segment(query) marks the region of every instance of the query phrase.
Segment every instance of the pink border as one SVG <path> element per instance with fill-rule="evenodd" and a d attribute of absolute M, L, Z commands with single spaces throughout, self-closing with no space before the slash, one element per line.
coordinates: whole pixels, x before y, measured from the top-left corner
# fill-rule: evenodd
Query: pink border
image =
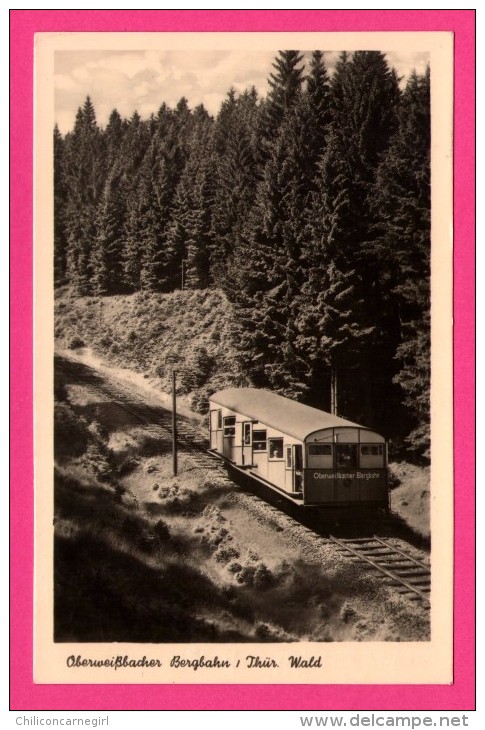
<path fill-rule="evenodd" d="M 474 342 L 475 334 L 473 288 L 474 276 L 474 219 L 475 12 L 471 10 L 361 10 L 243 11 L 223 10 L 117 11 L 11 10 L 11 280 L 11 372 L 11 453 L 12 459 L 11 530 L 11 710 L 247 709 L 310 710 L 474 710 L 475 632 L 474 597 L 474 516 L 473 512 L 475 372 L 474 367 Z M 34 685 L 32 676 L 33 482 L 32 412 L 32 240 L 33 41 L 35 32 L 62 31 L 128 31 L 446 31 L 455 33 L 454 199 L 455 233 L 454 289 L 455 445 L 455 587 L 454 684 L 447 686 L 337 686 L 153 686 Z"/>

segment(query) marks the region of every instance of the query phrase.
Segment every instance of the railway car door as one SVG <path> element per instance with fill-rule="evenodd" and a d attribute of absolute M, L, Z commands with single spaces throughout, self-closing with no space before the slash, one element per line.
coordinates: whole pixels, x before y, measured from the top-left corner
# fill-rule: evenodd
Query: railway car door
<path fill-rule="evenodd" d="M 301 444 L 297 444 L 292 446 L 293 452 L 293 492 L 301 492 L 303 488 L 303 452 Z"/>
<path fill-rule="evenodd" d="M 234 461 L 236 448 L 235 450 L 234 446 L 236 431 L 236 416 L 226 416 L 223 420 L 223 455 L 232 461 Z"/>
<path fill-rule="evenodd" d="M 302 445 L 296 444 L 291 445 L 286 445 L 285 450 L 286 482 L 286 490 L 293 492 L 302 492 L 303 484 L 303 458 Z"/>
<path fill-rule="evenodd" d="M 242 466 L 252 466 L 252 425 L 251 421 L 246 421 L 242 423 Z"/>

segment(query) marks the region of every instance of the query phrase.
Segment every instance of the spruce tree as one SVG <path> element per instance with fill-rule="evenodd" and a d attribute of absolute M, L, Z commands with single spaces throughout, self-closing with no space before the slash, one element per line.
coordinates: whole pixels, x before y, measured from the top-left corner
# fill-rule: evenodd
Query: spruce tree
<path fill-rule="evenodd" d="M 56 123 L 54 130 L 53 144 L 54 160 L 54 276 L 55 284 L 61 284 L 65 282 L 67 267 L 67 247 L 65 211 L 67 194 L 65 167 L 65 142 Z"/>
<path fill-rule="evenodd" d="M 173 287 L 177 288 L 182 285 L 182 270 L 184 274 L 184 286 L 191 288 L 207 288 L 210 280 L 210 254 L 212 219 L 212 208 L 214 193 L 216 169 L 213 146 L 213 121 L 204 114 L 200 114 L 192 129 L 187 161 L 174 196 L 170 222 L 167 233 L 167 269 L 170 275 Z"/>
<path fill-rule="evenodd" d="M 124 228 L 125 204 L 120 187 L 121 172 L 115 165 L 107 178 L 97 211 L 96 222 L 96 236 L 92 247 L 90 264 L 92 273 L 92 290 L 94 294 L 101 295 L 119 293 L 124 290 L 122 253 L 124 238 Z"/>
<path fill-rule="evenodd" d="M 379 167 L 374 192 L 373 204 L 377 220 L 374 241 L 375 255 L 385 262 L 387 279 L 397 310 L 399 340 L 396 353 L 397 370 L 394 379 L 404 393 L 404 403 L 411 418 L 411 431 L 407 438 L 408 446 L 422 455 L 429 456 L 430 386 L 430 257 L 431 253 L 430 190 L 430 77 L 429 69 L 423 77 L 413 73 L 404 91 L 399 112 L 399 126 Z"/>
<path fill-rule="evenodd" d="M 235 259 L 240 268 L 238 282 L 242 300 L 250 302 L 251 291 L 257 287 L 258 304 L 252 309 L 250 304 L 241 308 L 241 317 L 249 334 L 240 339 L 245 359 L 255 364 L 250 376 L 260 384 L 267 385 L 283 394 L 305 399 L 308 389 L 308 371 L 307 352 L 298 348 L 298 321 L 300 308 L 307 304 L 300 298 L 307 275 L 303 255 L 307 232 L 309 199 L 314 188 L 318 160 L 323 152 L 330 119 L 330 105 L 328 80 L 321 55 L 315 53 L 312 59 L 310 91 L 300 89 L 284 113 L 277 136 L 267 147 L 268 158 L 258 188 L 253 212 L 244 231 L 247 240 L 242 254 L 247 261 Z"/>
<path fill-rule="evenodd" d="M 141 225 L 141 207 L 144 201 L 140 198 L 143 187 L 143 180 L 144 176 L 143 165 L 146 153 L 151 143 L 149 124 L 141 120 L 140 116 L 136 110 L 129 121 L 124 134 L 120 151 L 120 161 L 123 171 L 123 184 L 126 203 L 125 210 L 125 228 L 123 244 L 123 276 L 125 284 L 130 290 L 135 291 L 141 288 L 141 274 L 144 245 L 140 235 Z"/>
<path fill-rule="evenodd" d="M 340 382 L 338 388 L 347 408 L 343 415 L 370 425 L 388 426 L 389 413 L 385 414 L 386 400 L 381 397 L 388 392 L 392 379 L 392 370 L 394 314 L 382 274 L 382 264 L 371 244 L 374 220 L 371 202 L 378 164 L 396 125 L 397 80 L 388 67 L 384 55 L 377 52 L 356 52 L 351 58 L 346 54 L 341 55 L 332 84 L 332 122 L 325 149 L 320 162 L 309 220 L 309 238 L 304 256 L 311 257 L 315 247 L 319 251 L 315 264 L 320 271 L 319 277 L 309 276 L 305 288 L 309 309 L 317 309 L 319 321 L 330 328 L 321 332 L 312 357 L 314 368 L 312 381 L 318 383 L 318 371 L 327 383 L 338 365 Z M 324 281 L 326 272 L 331 270 L 340 281 L 332 284 L 332 290 L 352 291 L 352 297 L 340 296 L 326 301 L 317 282 Z M 346 317 L 353 298 L 352 325 L 344 339 L 332 330 L 334 322 Z M 341 317 L 324 315 L 326 306 L 341 311 Z M 329 346 L 334 338 L 336 347 Z"/>
<path fill-rule="evenodd" d="M 260 164 L 264 165 L 270 153 L 270 146 L 276 139 L 285 114 L 292 108 L 297 101 L 302 90 L 304 67 L 300 65 L 304 57 L 297 50 L 287 50 L 279 52 L 272 64 L 274 71 L 269 74 L 268 81 L 270 89 L 269 94 L 262 105 L 258 123 L 257 136 L 261 140 L 260 157 Z"/>
<path fill-rule="evenodd" d="M 257 182 L 256 159 L 256 149 L 254 145 L 254 127 L 258 112 L 257 97 L 246 91 L 237 99 L 234 90 L 230 90 L 216 121 L 214 132 L 214 143 L 217 172 L 213 206 L 210 254 L 211 276 L 215 285 L 225 288 L 231 286 L 230 282 L 234 251 L 240 244 L 242 231 L 246 225 L 255 196 Z"/>
<path fill-rule="evenodd" d="M 104 148 L 102 136 L 96 122 L 95 110 L 89 96 L 82 107 L 78 109 L 73 131 L 66 141 L 65 159 L 66 181 L 68 189 L 66 204 L 67 268 L 70 280 L 79 294 L 88 294 L 91 290 L 91 270 L 90 266 L 92 246 L 96 236 L 96 213 L 104 182 Z"/>

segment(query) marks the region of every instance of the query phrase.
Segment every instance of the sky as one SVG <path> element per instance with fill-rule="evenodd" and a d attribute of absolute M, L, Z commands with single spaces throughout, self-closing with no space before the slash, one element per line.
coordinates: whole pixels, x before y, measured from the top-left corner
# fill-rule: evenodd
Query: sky
<path fill-rule="evenodd" d="M 102 127 L 106 126 L 111 111 L 116 108 L 122 116 L 129 118 L 136 109 L 143 119 L 157 112 L 163 102 L 173 108 L 182 96 L 186 97 L 191 109 L 201 103 L 215 116 L 231 85 L 239 93 L 254 85 L 260 95 L 265 96 L 268 90 L 267 79 L 271 70 L 276 51 L 236 51 L 224 50 L 195 52 L 143 50 L 115 51 L 90 50 L 86 51 L 55 51 L 55 119 L 63 135 L 72 129 L 77 110 L 89 94 L 95 107 L 97 121 Z M 405 81 L 413 69 L 422 74 L 429 60 L 428 52 L 404 52 L 394 51 L 387 54 L 388 61 Z M 335 51 L 324 54 L 327 67 L 331 73 L 339 54 Z"/>

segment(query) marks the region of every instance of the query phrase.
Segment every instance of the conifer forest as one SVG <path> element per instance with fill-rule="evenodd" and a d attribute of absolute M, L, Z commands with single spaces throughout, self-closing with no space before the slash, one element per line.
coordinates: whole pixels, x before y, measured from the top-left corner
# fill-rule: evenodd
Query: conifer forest
<path fill-rule="evenodd" d="M 402 84 L 383 53 L 375 51 L 342 52 L 332 75 L 320 50 L 305 55 L 295 50 L 279 51 L 268 71 L 269 93 L 261 98 L 254 87 L 239 93 L 230 87 L 217 115 L 211 116 L 202 104 L 193 108 L 184 96 L 172 109 L 161 98 L 159 112 L 143 120 L 137 112 L 125 120 L 114 108 L 104 129 L 97 122 L 95 108 L 89 96 L 77 113 L 73 129 L 64 135 L 54 127 L 54 264 L 56 286 L 69 286 L 76 296 L 107 297 L 142 291 L 168 293 L 180 288 L 221 290 L 234 310 L 238 328 L 234 342 L 249 385 L 266 388 L 371 427 L 387 436 L 395 450 L 425 461 L 429 456 L 431 195 L 430 190 L 430 73 L 413 74 Z"/>

